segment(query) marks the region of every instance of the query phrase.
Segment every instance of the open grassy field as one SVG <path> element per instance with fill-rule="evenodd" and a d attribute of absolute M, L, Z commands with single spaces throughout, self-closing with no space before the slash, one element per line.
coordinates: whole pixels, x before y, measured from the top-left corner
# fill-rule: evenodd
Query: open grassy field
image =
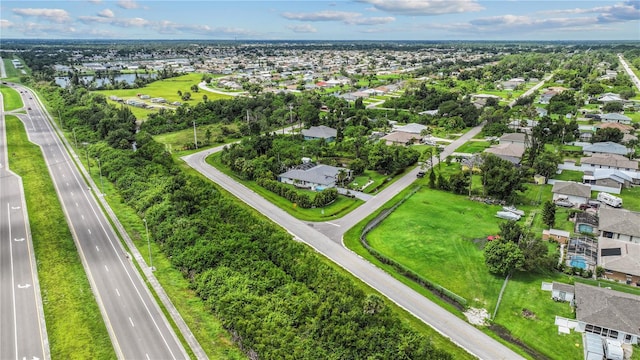
<path fill-rule="evenodd" d="M 463 196 L 423 188 L 404 203 L 368 236 L 369 243 L 379 251 L 429 279 L 466 298 L 470 306 L 485 308 L 493 314 L 503 279 L 490 274 L 485 268 L 482 250 L 485 236 L 497 233 L 499 220 L 493 216 L 500 207 L 469 201 Z M 568 337 L 559 337 L 553 324 L 555 315 L 572 317 L 569 305 L 551 301 L 549 293 L 541 292 L 540 285 L 542 281 L 558 280 L 569 281 L 561 274 L 544 275 L 516 275 L 508 284 L 501 305 L 494 323 L 508 329 L 512 334 L 539 352 L 551 358 L 564 359 L 579 359 L 582 353 L 580 348 L 576 348 L 575 343 L 579 343 L 579 336 L 574 334 Z M 543 189 L 535 188 L 524 196 L 537 196 L 535 192 Z M 528 312 L 523 313 L 523 309 L 529 310 L 533 315 Z"/>
<path fill-rule="evenodd" d="M 556 174 L 552 177 L 555 179 L 565 181 L 572 181 L 582 183 L 583 173 L 582 171 L 568 170 L 562 170 L 561 174 Z"/>
<path fill-rule="evenodd" d="M 632 211 L 636 211 L 640 212 L 640 187 L 633 187 L 635 188 L 623 189 L 619 195 L 623 200 L 623 206 L 624 208 Z"/>
<path fill-rule="evenodd" d="M 13 58 L 9 57 L 6 57 L 2 59 L 4 63 L 6 74 L 7 77 L 4 80 L 12 82 L 20 82 L 19 79 L 22 76 L 24 76 L 21 71 L 21 70 L 25 70 L 29 75 L 30 70 L 26 68 L 24 69 L 16 69 L 13 64 L 12 62 Z"/>
<path fill-rule="evenodd" d="M 7 116 L 6 120 L 11 169 L 23 178 L 32 236 L 37 265 L 51 355 L 52 359 L 112 359 L 116 358 L 111 342 L 79 257 L 47 168 L 39 148 L 28 141 L 23 125 L 15 116 Z"/>
<path fill-rule="evenodd" d="M 155 141 L 166 145 L 170 145 L 172 152 L 179 152 L 185 144 L 194 143 L 194 135 L 193 128 L 189 128 L 182 130 L 153 136 Z M 210 141 L 211 145 L 219 145 L 225 142 L 229 142 L 229 139 L 223 137 L 223 127 L 227 128 L 229 131 L 236 132 L 238 129 L 237 124 L 221 125 L 223 124 L 213 124 L 209 125 L 196 126 L 196 135 L 199 142 L 206 142 L 206 133 L 208 129 L 211 133 Z M 218 140 L 224 140 L 223 142 L 219 142 Z"/>
<path fill-rule="evenodd" d="M 469 141 L 462 145 L 457 149 L 456 148 L 456 152 L 467 153 L 475 154 L 476 153 L 480 153 L 485 150 L 485 149 L 490 147 L 490 142 L 484 141 Z"/>
<path fill-rule="evenodd" d="M 203 101 L 203 95 L 207 96 L 208 100 L 224 99 L 231 98 L 231 96 L 219 94 L 201 90 L 195 92 L 190 89 L 192 85 L 196 85 L 201 81 L 202 75 L 197 73 L 193 73 L 172 78 L 155 81 L 142 88 L 134 89 L 102 90 L 96 92 L 108 97 L 113 95 L 124 99 L 137 98 L 137 94 L 143 94 L 148 95 L 153 98 L 156 97 L 162 97 L 169 103 L 176 101 L 193 105 L 199 102 Z M 147 118 L 148 114 L 158 110 L 137 108 L 130 105 L 130 107 L 138 119 L 143 119 Z M 183 101 L 178 94 L 178 90 L 183 93 L 190 92 L 192 98 L 188 101 Z M 120 104 L 109 99 L 108 101 L 115 104 Z"/>
<path fill-rule="evenodd" d="M 10 111 L 18 109 L 23 107 L 24 105 L 18 91 L 5 85 L 0 85 L 0 90 L 2 94 L 4 106 L 4 111 Z"/>

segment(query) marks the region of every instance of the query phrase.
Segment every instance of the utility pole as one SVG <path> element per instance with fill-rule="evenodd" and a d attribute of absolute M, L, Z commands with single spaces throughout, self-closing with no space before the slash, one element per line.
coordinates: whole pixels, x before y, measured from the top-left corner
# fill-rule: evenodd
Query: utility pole
<path fill-rule="evenodd" d="M 145 230 L 148 244 L 149 260 L 149 267 L 151 271 L 154 271 L 155 270 L 152 264 L 152 255 L 151 250 L 150 239 L 148 230 L 148 226 L 146 218 L 143 218 L 143 221 L 145 225 Z"/>
<path fill-rule="evenodd" d="M 194 140 L 195 148 L 198 149 L 197 135 L 196 130 L 196 123 L 194 119 L 193 124 L 194 136 Z"/>
<path fill-rule="evenodd" d="M 75 129 L 76 129 L 75 126 L 72 130 L 74 138 L 74 141 L 76 149 L 78 148 L 78 146 L 76 134 Z"/>
<path fill-rule="evenodd" d="M 292 121 L 293 123 L 292 116 L 292 108 L 293 108 L 292 104 L 289 104 L 289 110 L 290 120 L 290 124 L 292 127 L 292 135 L 293 133 L 293 128 Z M 283 130 L 283 135 L 284 133 L 284 128 Z"/>
<path fill-rule="evenodd" d="M 60 110 L 58 110 L 59 118 L 62 130 L 63 128 L 64 130 L 64 125 L 63 118 L 62 118 Z"/>
<path fill-rule="evenodd" d="M 96 157 L 97 162 L 99 166 L 100 181 L 101 185 L 101 193 L 103 197 L 104 195 L 103 181 L 102 177 L 101 166 L 100 159 Z"/>

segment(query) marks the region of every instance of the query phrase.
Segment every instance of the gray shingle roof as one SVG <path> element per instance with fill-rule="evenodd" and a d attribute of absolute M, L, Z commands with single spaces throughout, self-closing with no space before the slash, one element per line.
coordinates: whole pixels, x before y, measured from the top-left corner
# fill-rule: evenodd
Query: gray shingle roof
<path fill-rule="evenodd" d="M 624 121 L 628 122 L 632 119 L 624 115 L 616 113 L 606 113 L 608 114 L 604 114 L 600 115 L 600 118 L 603 119 L 620 121 Z"/>
<path fill-rule="evenodd" d="M 304 129 L 301 131 L 303 136 L 307 137 L 328 139 L 326 138 L 335 138 L 337 134 L 337 130 L 323 125 L 315 127 L 311 127 L 308 129 Z"/>
<path fill-rule="evenodd" d="M 591 186 L 575 182 L 567 181 L 557 181 L 553 184 L 552 193 L 559 193 L 557 194 L 576 196 L 590 198 L 591 194 Z"/>
<path fill-rule="evenodd" d="M 583 322 L 640 336 L 640 300 L 640 296 L 620 292 L 609 289 L 586 285 L 576 282 L 575 287 L 576 319 Z"/>
<path fill-rule="evenodd" d="M 583 152 L 604 153 L 617 154 L 622 155 L 626 155 L 629 151 L 625 146 L 612 142 L 601 142 L 588 145 L 583 147 Z"/>
<path fill-rule="evenodd" d="M 599 229 L 603 231 L 607 231 L 636 237 L 640 237 L 640 213 L 619 209 L 615 209 L 604 207 L 602 207 L 599 212 Z"/>
<path fill-rule="evenodd" d="M 342 168 L 335 167 L 327 165 L 321 164 L 308 169 L 293 169 L 279 175 L 280 178 L 286 178 L 303 181 L 320 185 L 331 186 L 335 184 L 337 175 Z"/>

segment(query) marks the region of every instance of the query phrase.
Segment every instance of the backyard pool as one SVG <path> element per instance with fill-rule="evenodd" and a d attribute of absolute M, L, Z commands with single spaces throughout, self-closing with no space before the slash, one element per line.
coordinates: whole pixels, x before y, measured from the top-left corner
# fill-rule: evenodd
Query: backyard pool
<path fill-rule="evenodd" d="M 578 227 L 578 232 L 583 233 L 593 233 L 593 226 L 586 224 L 579 224 Z"/>
<path fill-rule="evenodd" d="M 585 270 L 587 269 L 587 265 L 585 260 L 583 256 L 576 255 L 575 257 L 574 255 L 570 261 L 570 266 L 573 267 L 579 268 Z"/>

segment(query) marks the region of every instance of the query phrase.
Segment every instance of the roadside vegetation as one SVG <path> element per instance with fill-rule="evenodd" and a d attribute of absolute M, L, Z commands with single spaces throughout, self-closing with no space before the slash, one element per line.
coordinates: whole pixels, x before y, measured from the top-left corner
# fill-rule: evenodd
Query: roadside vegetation
<path fill-rule="evenodd" d="M 100 312 L 96 303 L 75 245 L 39 147 L 29 142 L 23 124 L 15 116 L 6 116 L 10 168 L 22 177 L 26 198 L 32 237 L 36 259 L 48 337 L 52 358 L 57 359 L 91 358 L 96 359 L 112 359 L 116 357 Z"/>
<path fill-rule="evenodd" d="M 0 90 L 2 93 L 3 103 L 4 107 L 4 111 L 10 111 L 22 108 L 24 105 L 18 91 L 15 90 L 9 87 L 4 85 L 0 85 Z"/>

